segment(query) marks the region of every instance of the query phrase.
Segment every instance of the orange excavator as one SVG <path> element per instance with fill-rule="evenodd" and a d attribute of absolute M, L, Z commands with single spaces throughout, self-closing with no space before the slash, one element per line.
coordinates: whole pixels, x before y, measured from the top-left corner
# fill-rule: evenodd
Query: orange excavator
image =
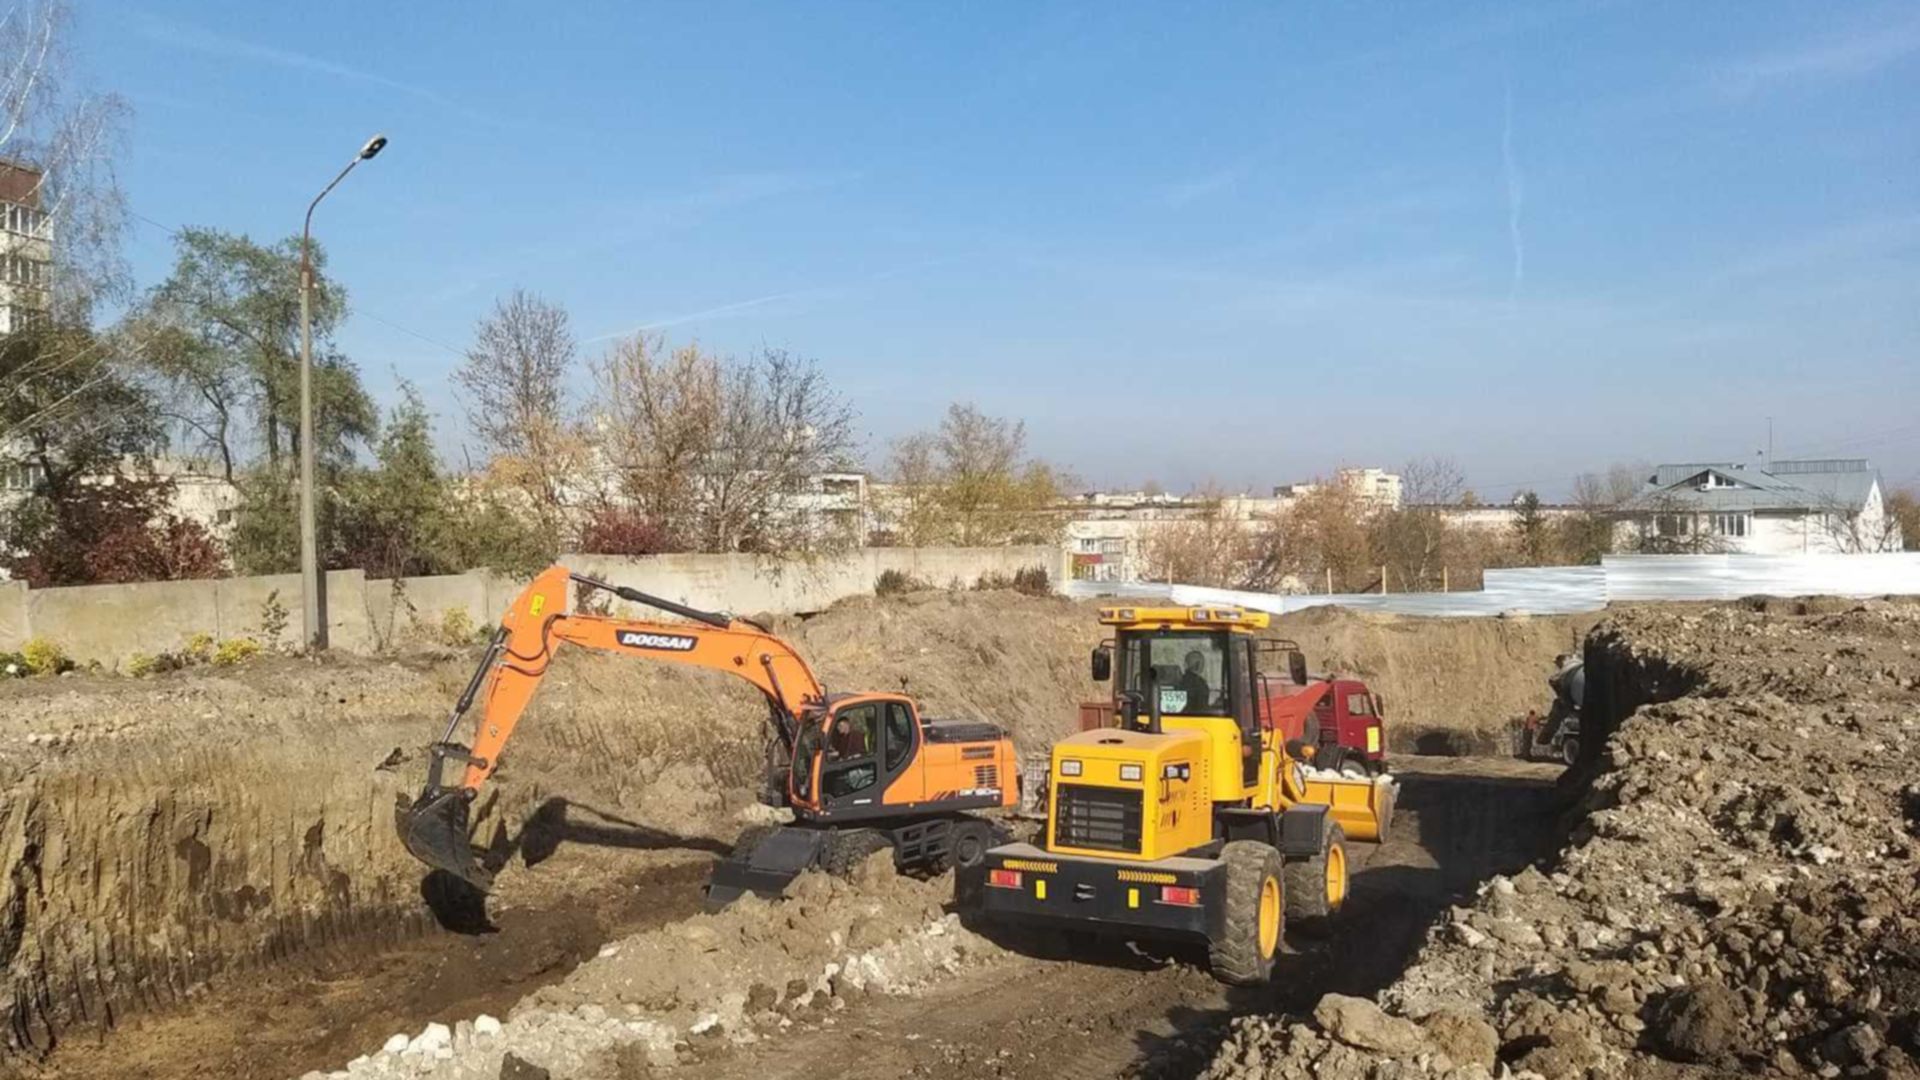
<path fill-rule="evenodd" d="M 996 825 L 969 812 L 1017 805 L 1019 769 L 1010 737 L 989 722 L 926 719 L 912 698 L 892 693 L 829 693 L 791 645 L 752 620 L 697 609 L 555 567 L 542 572 L 510 605 L 438 741 L 430 745 L 426 786 L 397 816 L 401 839 L 417 860 L 487 891 L 497 870 L 469 841 L 472 804 L 562 644 L 724 672 L 754 684 L 766 700 L 770 733 L 763 803 L 791 808 L 795 823 L 746 833 L 729 858 L 717 865 L 707 896 L 713 910 L 748 892 L 777 896 L 797 874 L 813 866 L 841 872 L 890 847 L 901 870 L 973 865 L 1002 837 Z M 655 622 L 575 612 L 568 608 L 569 587 L 600 591 L 677 616 L 687 622 Z M 471 746 L 453 741 L 475 700 L 482 703 Z M 457 783 L 444 782 L 449 762 L 464 769 Z"/>

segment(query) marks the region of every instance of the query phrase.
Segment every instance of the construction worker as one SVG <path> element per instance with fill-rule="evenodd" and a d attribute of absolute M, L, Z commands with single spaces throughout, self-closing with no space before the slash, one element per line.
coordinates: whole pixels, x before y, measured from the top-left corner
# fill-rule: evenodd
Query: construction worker
<path fill-rule="evenodd" d="M 1188 651 L 1184 659 L 1184 670 L 1178 686 L 1186 696 L 1185 703 L 1179 711 L 1187 713 L 1205 712 L 1211 702 L 1211 690 L 1204 674 L 1205 656 L 1199 649 Z"/>

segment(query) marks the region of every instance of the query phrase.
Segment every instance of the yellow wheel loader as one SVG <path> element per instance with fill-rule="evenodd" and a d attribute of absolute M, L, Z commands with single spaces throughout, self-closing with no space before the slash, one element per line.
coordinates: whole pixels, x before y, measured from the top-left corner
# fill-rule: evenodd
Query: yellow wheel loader
<path fill-rule="evenodd" d="M 1215 977 L 1236 986 L 1264 982 L 1272 972 L 1286 918 L 1321 918 L 1337 913 L 1349 894 L 1347 839 L 1380 841 L 1390 826 L 1396 787 L 1389 775 L 1361 777 L 1311 769 L 1303 758 L 1311 751 L 1285 739 L 1324 693 L 1325 681 L 1309 684 L 1304 657 L 1293 644 L 1261 637 L 1269 616 L 1232 607 L 1170 608 L 1114 607 L 1099 614 L 1114 635 L 1092 653 L 1092 677 L 1113 683 L 1112 724 L 1068 736 L 1052 746 L 1045 832 L 1040 844 L 1014 843 L 991 848 L 977 865 L 961 869 L 956 886 L 961 905 L 986 919 L 1144 939 L 1167 938 L 1205 942 Z"/>

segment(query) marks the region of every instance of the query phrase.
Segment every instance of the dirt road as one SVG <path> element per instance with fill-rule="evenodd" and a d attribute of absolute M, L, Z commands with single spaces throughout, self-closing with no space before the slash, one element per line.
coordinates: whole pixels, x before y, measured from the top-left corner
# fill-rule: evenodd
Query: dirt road
<path fill-rule="evenodd" d="M 1401 759 L 1402 801 L 1393 836 L 1386 845 L 1353 845 L 1362 867 L 1355 877 L 1353 897 L 1334 931 L 1318 936 L 1291 935 L 1281 980 L 1261 991 L 1229 991 L 1212 980 L 1194 952 L 1154 955 L 1115 944 L 1070 961 L 1022 957 L 965 973 L 919 997 L 870 999 L 755 1045 L 712 1053 L 698 1061 L 698 1075 L 726 1080 L 775 1080 L 833 1075 L 858 1080 L 904 1077 L 998 1077 L 1014 1080 L 1193 1075 L 1213 1054 L 1219 1026 L 1233 1013 L 1308 1008 L 1326 991 L 1369 994 L 1393 980 L 1419 945 L 1428 924 L 1450 901 L 1491 874 L 1514 871 L 1545 851 L 1553 830 L 1557 768 L 1501 759 Z"/>

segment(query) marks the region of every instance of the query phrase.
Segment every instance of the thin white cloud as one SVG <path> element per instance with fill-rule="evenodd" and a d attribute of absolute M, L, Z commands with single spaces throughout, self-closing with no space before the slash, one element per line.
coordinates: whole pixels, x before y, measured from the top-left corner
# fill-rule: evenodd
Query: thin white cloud
<path fill-rule="evenodd" d="M 584 344 L 592 344 L 680 325 L 723 318 L 787 300 L 823 297 L 900 277 L 916 271 L 960 261 L 964 256 L 955 255 L 924 259 L 859 277 L 849 282 L 783 291 L 656 319 L 619 331 L 608 332 L 584 339 Z"/>
<path fill-rule="evenodd" d="M 1749 57 L 1727 64 L 1714 74 L 1713 81 L 1719 91 L 1734 96 L 1745 96 L 1778 84 L 1854 78 L 1868 75 L 1920 53 L 1920 18 L 1910 18 L 1892 25 L 1881 22 L 1856 26 L 1843 33 L 1787 50 Z"/>
<path fill-rule="evenodd" d="M 140 36 L 159 45 L 228 60 L 261 64 L 317 74 L 406 94 L 489 127 L 500 127 L 495 117 L 466 106 L 431 88 L 351 66 L 319 56 L 232 37 L 201 27 L 140 12 L 131 16 L 130 25 Z"/>
<path fill-rule="evenodd" d="M 1223 169 L 1203 175 L 1191 178 L 1167 187 L 1162 193 L 1162 201 L 1167 205 L 1174 208 L 1184 207 L 1202 199 L 1230 191 L 1237 185 L 1239 178 L 1238 169 Z"/>

